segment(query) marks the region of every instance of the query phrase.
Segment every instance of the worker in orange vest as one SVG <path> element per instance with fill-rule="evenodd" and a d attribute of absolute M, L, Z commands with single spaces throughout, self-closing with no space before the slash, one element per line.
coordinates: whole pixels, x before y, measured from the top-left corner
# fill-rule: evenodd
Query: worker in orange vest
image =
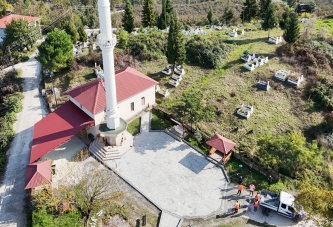
<path fill-rule="evenodd" d="M 259 201 L 260 197 L 260 193 L 259 195 L 258 191 L 255 197 L 255 201 Z"/>
<path fill-rule="evenodd" d="M 241 193 L 243 189 L 243 185 L 241 183 L 238 187 L 238 190 L 237 195 L 241 195 Z"/>
<path fill-rule="evenodd" d="M 254 211 L 257 211 L 257 208 L 259 204 L 259 201 L 255 201 L 253 205 L 254 205 Z"/>
<path fill-rule="evenodd" d="M 240 207 L 240 205 L 238 201 L 236 201 L 235 208 L 235 212 L 233 213 L 238 213 L 238 211 Z"/>

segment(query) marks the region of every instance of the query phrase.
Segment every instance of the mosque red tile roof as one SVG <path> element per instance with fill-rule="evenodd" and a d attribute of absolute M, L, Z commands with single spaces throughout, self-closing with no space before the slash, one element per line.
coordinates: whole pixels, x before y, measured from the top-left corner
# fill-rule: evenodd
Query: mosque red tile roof
<path fill-rule="evenodd" d="M 117 102 L 119 103 L 149 88 L 156 85 L 158 82 L 154 80 L 133 68 L 127 67 L 116 72 L 116 82 Z M 103 82 L 99 79 L 95 80 L 80 86 L 74 88 L 67 91 L 67 94 L 75 100 L 93 114 L 95 114 L 105 110 L 106 106 L 106 96 L 104 87 Z"/>
<path fill-rule="evenodd" d="M 44 118 L 35 124 L 34 128 L 31 153 L 30 158 L 30 163 L 34 162 L 46 154 L 68 141 L 76 134 L 89 125 L 95 121 L 71 101 L 67 101 L 53 112 L 49 114 Z"/>

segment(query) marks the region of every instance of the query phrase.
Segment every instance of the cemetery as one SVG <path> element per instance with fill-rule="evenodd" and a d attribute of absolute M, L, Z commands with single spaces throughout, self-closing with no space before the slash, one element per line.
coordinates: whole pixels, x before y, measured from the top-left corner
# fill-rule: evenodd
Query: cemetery
<path fill-rule="evenodd" d="M 266 82 L 264 81 L 259 80 L 256 84 L 256 86 L 257 88 L 262 90 L 269 91 L 270 87 L 269 81 Z"/>
<path fill-rule="evenodd" d="M 242 104 L 239 109 L 238 109 L 236 113 L 237 113 L 237 115 L 241 116 L 247 119 L 253 114 L 254 110 L 253 106 L 247 105 Z"/>
<path fill-rule="evenodd" d="M 268 42 L 269 43 L 274 44 L 278 44 L 282 42 L 283 40 L 282 36 L 278 36 L 276 37 L 269 37 Z"/>

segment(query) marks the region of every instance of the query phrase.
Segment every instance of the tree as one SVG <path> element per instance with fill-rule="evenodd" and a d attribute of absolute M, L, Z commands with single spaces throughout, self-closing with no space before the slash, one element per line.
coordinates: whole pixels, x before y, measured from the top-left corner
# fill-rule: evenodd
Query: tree
<path fill-rule="evenodd" d="M 268 37 L 269 39 L 270 30 L 277 26 L 277 18 L 275 14 L 275 8 L 273 4 L 269 4 L 269 5 L 266 11 L 264 16 L 264 20 L 262 24 L 262 28 L 266 31 L 268 30 Z"/>
<path fill-rule="evenodd" d="M 260 0 L 259 3 L 259 15 L 260 15 L 263 20 L 265 16 L 265 14 L 269 6 L 270 5 L 271 5 L 272 0 Z"/>
<path fill-rule="evenodd" d="M 2 16 L 6 15 L 7 5 L 7 4 L 6 0 L 0 0 L 0 16 Z"/>
<path fill-rule="evenodd" d="M 12 44 L 12 43 L 16 41 L 19 42 L 20 47 L 21 51 L 25 48 L 29 48 L 30 47 L 37 41 L 38 37 L 40 37 L 39 27 L 35 27 L 33 26 L 29 27 L 28 22 L 27 20 L 23 19 L 15 19 L 9 24 L 7 24 L 5 32 L 6 34 L 3 43 L 4 46 L 8 46 Z"/>
<path fill-rule="evenodd" d="M 44 42 L 38 47 L 39 55 L 38 59 L 41 63 L 45 69 L 56 72 L 63 68 L 64 68 L 70 65 L 74 58 L 73 50 L 73 46 L 71 38 L 67 33 L 58 29 L 54 29 L 54 31 L 48 33 L 46 38 Z"/>
<path fill-rule="evenodd" d="M 72 43 L 76 43 L 80 37 L 79 36 L 78 32 L 74 24 L 70 22 L 68 22 L 67 24 L 66 22 L 65 29 L 66 33 L 70 35 L 72 42 Z"/>
<path fill-rule="evenodd" d="M 87 35 L 83 27 L 84 26 L 79 26 L 78 31 L 79 37 L 79 41 L 82 42 L 87 42 Z"/>
<path fill-rule="evenodd" d="M 174 12 L 173 11 L 173 5 L 171 0 L 166 0 L 166 22 L 167 26 L 170 26 L 171 20 L 171 18 Z"/>
<path fill-rule="evenodd" d="M 66 177 L 59 181 L 57 188 L 52 189 L 52 191 L 46 188 L 40 192 L 33 198 L 36 208 L 39 210 L 46 206 L 49 210 L 53 210 L 53 213 L 60 214 L 64 214 L 68 209 L 69 204 L 77 210 L 81 215 L 81 217 L 84 221 L 86 227 L 91 216 L 103 209 L 105 213 L 111 206 L 116 204 L 121 199 L 123 195 L 121 183 L 116 175 L 96 162 L 88 162 L 83 165 L 74 168 L 71 166 L 66 166 L 67 172 L 69 173 L 62 173 L 62 175 L 66 174 Z"/>
<path fill-rule="evenodd" d="M 224 21 L 228 24 L 230 24 L 231 20 L 234 18 L 234 14 L 232 9 L 228 6 L 225 10 L 223 16 L 223 21 Z"/>
<path fill-rule="evenodd" d="M 198 122 L 203 120 L 208 121 L 212 121 L 214 118 L 215 114 L 215 110 L 213 106 L 209 105 L 203 103 L 203 97 L 204 97 L 201 91 L 191 89 L 184 91 L 181 98 L 182 103 L 181 114 L 183 120 L 193 125 L 194 122 L 195 126 Z"/>
<path fill-rule="evenodd" d="M 207 18 L 209 22 L 209 24 L 212 24 L 213 22 L 214 13 L 212 8 L 211 6 L 207 15 Z"/>
<path fill-rule="evenodd" d="M 317 143 L 315 141 L 312 143 L 307 143 L 305 138 L 301 132 L 291 131 L 291 132 L 279 135 L 266 134 L 260 138 L 259 137 L 258 144 L 259 148 L 258 152 L 258 156 L 262 166 L 269 166 L 273 168 L 272 170 L 277 173 L 281 173 L 293 178 L 304 179 L 309 178 L 308 174 L 318 173 L 320 174 L 324 172 L 324 165 L 322 161 L 322 150 L 317 147 Z"/>
<path fill-rule="evenodd" d="M 280 28 L 283 30 L 287 29 L 286 28 L 286 26 L 289 22 L 290 18 L 289 19 L 290 14 L 290 10 L 289 7 L 286 7 L 285 12 L 283 12 L 282 17 L 282 18 L 279 23 Z"/>
<path fill-rule="evenodd" d="M 321 221 L 325 221 L 327 219 L 331 219 L 332 221 L 333 215 L 333 192 L 332 190 L 328 190 L 329 186 L 328 186 L 321 188 L 316 187 L 311 184 L 302 184 L 301 186 L 301 190 L 297 197 L 296 196 L 296 201 L 300 204 L 302 204 L 307 212 L 311 214 L 316 215 L 320 214 L 324 216 L 325 218 Z M 320 225 L 323 226 L 330 226 L 330 223 L 325 223 L 328 225 Z"/>
<path fill-rule="evenodd" d="M 247 0 L 244 2 L 244 6 L 242 14 L 243 16 L 243 20 L 248 21 L 249 21 L 254 18 L 258 15 L 258 5 L 256 0 Z"/>
<path fill-rule="evenodd" d="M 295 7 L 298 0 L 287 0 L 287 3 L 290 8 L 291 8 Z"/>
<path fill-rule="evenodd" d="M 184 38 L 182 31 L 181 25 L 176 16 L 175 13 L 171 19 L 171 22 L 168 36 L 167 51 L 166 56 L 169 64 L 181 64 L 185 61 L 186 55 L 185 45 Z"/>
<path fill-rule="evenodd" d="M 144 3 L 142 13 L 142 25 L 145 27 L 152 27 L 156 25 L 156 15 L 153 8 L 153 0 L 144 0 Z"/>
<path fill-rule="evenodd" d="M 286 25 L 286 27 L 285 31 L 283 35 L 284 40 L 291 45 L 295 43 L 300 37 L 300 29 L 298 19 L 298 17 L 296 13 L 291 13 L 290 15 L 290 19 Z"/>
<path fill-rule="evenodd" d="M 135 26 L 134 25 L 134 18 L 133 7 L 130 1 L 131 0 L 126 0 L 125 12 L 123 17 L 122 20 L 123 26 L 125 30 L 129 33 L 131 33 L 133 30 Z"/>
<path fill-rule="evenodd" d="M 167 19 L 166 4 L 166 0 L 162 0 L 162 11 L 159 17 L 158 16 L 157 27 L 162 30 L 165 29 L 166 29 L 167 25 Z"/>

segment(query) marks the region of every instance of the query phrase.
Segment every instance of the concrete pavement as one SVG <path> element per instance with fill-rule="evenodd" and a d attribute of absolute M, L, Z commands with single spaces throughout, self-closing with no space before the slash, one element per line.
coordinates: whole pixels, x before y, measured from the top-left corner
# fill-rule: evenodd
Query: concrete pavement
<path fill-rule="evenodd" d="M 126 153 L 120 159 L 108 161 L 107 165 L 116 171 L 162 210 L 179 217 L 204 217 L 213 214 L 221 209 L 222 203 L 221 189 L 226 187 L 227 182 L 221 169 L 217 167 L 212 163 L 208 161 L 205 157 L 183 142 L 178 141 L 169 135 L 163 132 L 149 132 L 149 112 L 141 118 L 142 132 L 134 138 L 134 147 Z"/>
<path fill-rule="evenodd" d="M 21 68 L 22 72 L 22 78 L 24 78 L 23 91 L 24 99 L 22 100 L 23 108 L 17 117 L 17 121 L 14 125 L 15 133 L 15 137 L 8 152 L 8 163 L 4 177 L 0 187 L 0 226 L 4 226 L 8 227 L 15 226 L 26 226 L 26 216 L 24 208 L 26 203 L 27 194 L 24 189 L 25 179 L 25 169 L 26 165 L 29 161 L 31 144 L 33 133 L 33 128 L 34 124 L 47 114 L 47 109 L 40 95 L 38 90 L 40 79 L 41 66 L 39 62 L 33 58 L 30 58 L 27 62 L 18 64 L 15 68 Z M 11 66 L 6 70 L 12 70 Z"/>

